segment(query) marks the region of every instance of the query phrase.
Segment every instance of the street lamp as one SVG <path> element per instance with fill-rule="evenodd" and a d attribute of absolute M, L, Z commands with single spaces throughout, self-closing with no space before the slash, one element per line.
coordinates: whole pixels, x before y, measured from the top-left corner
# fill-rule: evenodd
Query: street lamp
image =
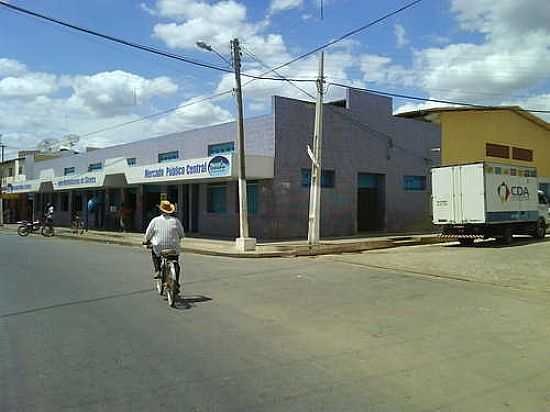
<path fill-rule="evenodd" d="M 212 52 L 218 56 L 221 59 L 230 67 L 232 67 L 232 65 L 230 61 L 220 53 L 217 51 L 210 45 L 203 41 L 197 41 L 196 44 L 197 47 L 207 51 Z"/>
<path fill-rule="evenodd" d="M 241 251 L 251 251 L 256 249 L 256 239 L 249 236 L 247 195 L 247 189 L 245 167 L 244 132 L 244 121 L 241 78 L 241 51 L 238 39 L 233 39 L 231 43 L 233 58 L 233 66 L 235 77 L 235 93 L 237 109 L 237 116 L 236 120 L 237 130 L 238 168 L 239 215 L 239 219 L 240 237 L 236 239 L 236 247 Z M 221 54 L 216 51 L 209 45 L 203 42 L 197 42 L 198 47 L 216 54 L 227 63 L 230 64 Z"/>

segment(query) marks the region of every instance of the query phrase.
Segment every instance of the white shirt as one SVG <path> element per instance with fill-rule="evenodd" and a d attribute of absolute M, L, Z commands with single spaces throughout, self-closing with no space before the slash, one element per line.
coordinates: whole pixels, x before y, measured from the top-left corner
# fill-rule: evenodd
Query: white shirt
<path fill-rule="evenodd" d="M 152 219 L 147 228 L 145 235 L 145 242 L 151 242 L 155 255 L 160 256 L 161 250 L 172 249 L 176 250 L 179 255 L 181 251 L 180 242 L 184 235 L 184 229 L 179 219 L 169 215 L 163 214 Z"/>

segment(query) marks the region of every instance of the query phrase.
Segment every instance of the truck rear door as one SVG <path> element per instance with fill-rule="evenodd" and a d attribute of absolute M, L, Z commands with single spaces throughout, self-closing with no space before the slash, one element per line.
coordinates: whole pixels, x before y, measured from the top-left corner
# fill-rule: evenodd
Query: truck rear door
<path fill-rule="evenodd" d="M 453 185 L 453 167 L 432 168 L 432 192 L 433 224 L 449 224 L 454 223 Z"/>
<path fill-rule="evenodd" d="M 460 200 L 461 204 L 460 209 L 461 215 L 456 217 L 457 223 L 468 224 L 485 223 L 485 210 L 486 212 L 485 197 L 484 164 L 475 164 L 465 165 L 456 167 L 456 173 L 460 174 L 459 178 L 461 188 L 460 192 L 461 196 Z"/>

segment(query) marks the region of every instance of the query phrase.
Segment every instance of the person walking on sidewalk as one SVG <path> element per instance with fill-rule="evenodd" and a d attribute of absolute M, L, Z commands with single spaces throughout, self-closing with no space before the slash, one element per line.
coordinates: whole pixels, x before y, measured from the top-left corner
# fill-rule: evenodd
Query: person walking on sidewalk
<path fill-rule="evenodd" d="M 175 251 L 175 255 L 172 257 L 174 261 L 176 270 L 176 281 L 179 291 L 179 279 L 180 273 L 179 256 L 181 252 L 180 241 L 185 237 L 184 229 L 180 220 L 173 215 L 176 209 L 175 205 L 170 202 L 165 200 L 160 203 L 159 208 L 162 214 L 152 219 L 147 228 L 143 244 L 147 244 L 151 243 L 152 247 L 152 258 L 154 269 L 154 278 L 161 278 L 161 251 L 170 249 Z"/>

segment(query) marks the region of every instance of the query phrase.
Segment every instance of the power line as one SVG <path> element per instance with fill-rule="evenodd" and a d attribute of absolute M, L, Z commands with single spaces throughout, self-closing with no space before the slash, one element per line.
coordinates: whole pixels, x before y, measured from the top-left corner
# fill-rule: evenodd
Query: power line
<path fill-rule="evenodd" d="M 276 69 L 272 69 L 264 62 L 258 57 L 247 47 L 243 47 L 243 51 L 254 60 L 264 67 L 269 69 L 281 79 L 287 82 L 304 94 L 314 100 L 315 100 L 315 96 L 314 96 L 306 90 L 295 84 L 292 80 L 287 78 L 283 75 L 279 73 Z"/>
<path fill-rule="evenodd" d="M 506 106 L 492 106 L 473 103 L 465 102 L 460 102 L 440 99 L 426 98 L 421 97 L 402 94 L 383 91 L 373 89 L 361 88 L 349 85 L 338 83 L 332 83 L 332 82 L 328 84 L 330 85 L 362 91 L 393 97 L 411 100 L 431 102 L 461 106 L 471 107 L 485 109 L 497 109 L 500 107 L 505 108 L 509 108 Z M 524 109 L 520 109 L 525 112 L 536 113 L 550 114 L 550 110 Z"/>
<path fill-rule="evenodd" d="M 173 59 L 197 66 L 211 69 L 227 73 L 234 73 L 231 69 L 226 68 L 207 63 L 188 57 L 172 53 L 150 46 L 144 45 L 119 38 L 82 27 L 51 17 L 17 6 L 5 2 L 0 0 L 0 5 L 12 11 L 30 16 L 72 29 L 84 33 L 123 45 L 129 47 L 138 49 L 150 53 Z M 271 78 L 244 73 L 242 73 L 242 76 L 255 79 L 270 80 L 282 80 L 278 78 Z M 294 81 L 301 82 L 311 82 L 316 80 L 310 79 L 294 79 Z"/>
<path fill-rule="evenodd" d="M 354 117 L 349 113 L 338 110 L 329 104 L 323 105 L 334 113 L 350 121 L 361 128 L 366 130 L 376 137 L 380 137 L 386 144 L 388 150 L 392 148 L 397 148 L 404 152 L 406 152 L 427 162 L 433 162 L 432 160 L 405 147 L 394 143 L 393 137 L 370 126 Z M 274 69 L 274 73 L 286 81 L 298 90 L 314 100 L 315 100 L 315 96 L 314 96 L 306 90 L 295 84 L 291 80 L 286 78 Z M 249 50 L 244 50 L 246 54 L 247 54 L 261 65 L 266 66 L 266 64 L 259 59 L 254 53 Z"/>
<path fill-rule="evenodd" d="M 192 101 L 186 104 L 171 108 L 144 116 L 134 120 L 110 126 L 100 129 L 81 135 L 81 137 L 87 137 L 126 126 L 150 119 L 156 117 L 183 109 L 199 103 L 202 103 L 209 100 L 212 100 L 227 94 L 232 93 L 232 89 L 227 91 L 218 93 L 198 100 Z"/>
<path fill-rule="evenodd" d="M 335 39 L 328 42 L 312 50 L 298 56 L 287 62 L 282 64 L 263 74 L 264 75 L 287 66 L 312 55 L 333 45 L 357 34 L 383 21 L 416 5 L 425 0 L 415 0 L 405 5 L 374 20 L 366 24 L 344 34 Z"/>

